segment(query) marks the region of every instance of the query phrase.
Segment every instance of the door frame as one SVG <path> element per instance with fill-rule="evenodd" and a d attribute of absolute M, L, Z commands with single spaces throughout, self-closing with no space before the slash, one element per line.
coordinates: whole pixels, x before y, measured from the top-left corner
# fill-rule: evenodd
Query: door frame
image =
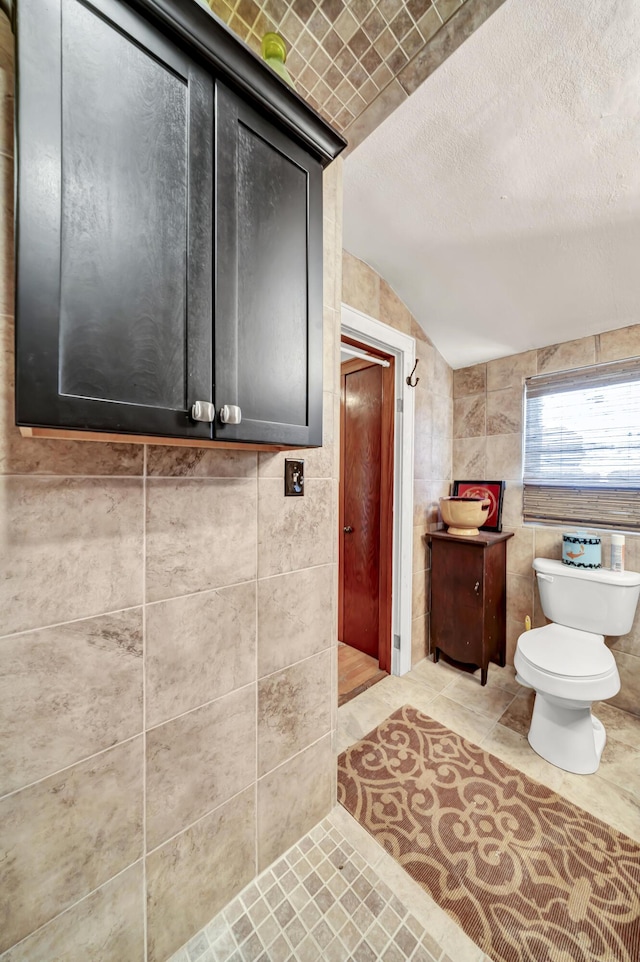
<path fill-rule="evenodd" d="M 351 338 L 394 357 L 395 366 L 394 469 L 393 502 L 393 534 L 391 648 L 391 674 L 402 675 L 411 669 L 413 527 L 413 498 L 415 397 L 414 390 L 407 385 L 406 379 L 411 373 L 415 363 L 416 343 L 414 338 L 343 303 L 341 313 L 341 335 Z"/>
<path fill-rule="evenodd" d="M 381 368 L 380 479 L 380 509 L 378 531 L 379 540 L 378 549 L 379 572 L 377 597 L 378 603 L 378 639 L 376 648 L 379 668 L 387 673 L 392 671 L 392 609 L 393 531 L 394 439 L 393 435 L 396 403 L 395 372 L 395 356 L 387 355 L 386 366 Z M 343 383 L 349 374 L 378 366 L 375 362 L 354 357 L 341 363 L 340 461 L 339 522 L 338 638 L 344 641 L 344 599 L 345 555 L 344 516 L 345 501 L 344 474 L 346 463 L 346 412 Z M 371 345 L 358 341 L 354 346 L 363 348 L 378 353 Z M 351 343 L 354 339 L 342 333 L 341 342 Z"/>

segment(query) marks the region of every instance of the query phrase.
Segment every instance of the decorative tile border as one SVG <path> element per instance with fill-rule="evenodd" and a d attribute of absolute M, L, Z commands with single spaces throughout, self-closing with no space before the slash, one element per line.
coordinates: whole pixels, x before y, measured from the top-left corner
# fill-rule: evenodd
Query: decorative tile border
<path fill-rule="evenodd" d="M 353 127 L 351 137 L 349 129 L 397 77 L 404 99 L 504 0 L 207 0 L 213 12 L 259 55 L 262 36 L 269 31 L 277 31 L 284 37 L 289 51 L 287 65 L 299 93 L 324 117 L 352 140 L 359 142 L 372 128 L 372 119 L 387 116 L 381 104 L 367 124 Z M 449 28 L 430 54 L 431 41 L 446 23 Z M 459 19 L 454 16 L 468 6 L 470 12 Z M 396 105 L 397 96 L 389 101 Z"/>

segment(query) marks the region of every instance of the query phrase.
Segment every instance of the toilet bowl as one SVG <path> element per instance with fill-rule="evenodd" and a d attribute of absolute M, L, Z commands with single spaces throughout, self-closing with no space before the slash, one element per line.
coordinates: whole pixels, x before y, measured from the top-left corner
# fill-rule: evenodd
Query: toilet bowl
<path fill-rule="evenodd" d="M 543 612 L 554 621 L 545 627 L 524 632 L 518 640 L 514 661 L 517 682 L 535 690 L 536 694 L 528 741 L 538 754 L 561 769 L 579 774 L 589 774 L 597 771 L 606 741 L 604 725 L 591 714 L 591 702 L 613 697 L 620 689 L 620 679 L 614 656 L 604 643 L 604 635 L 624 635 L 631 629 L 640 591 L 640 574 L 633 572 L 612 572 L 607 569 L 573 569 L 551 559 L 534 559 Z"/>
<path fill-rule="evenodd" d="M 601 722 L 591 714 L 591 702 L 613 697 L 620 689 L 620 678 L 614 657 L 604 643 L 604 636 L 552 624 L 526 632 L 519 638 L 514 663 L 518 683 L 537 691 L 528 739 L 532 748 L 549 762 L 564 770 L 580 774 L 590 774 L 597 770 L 606 741 L 606 734 Z"/>

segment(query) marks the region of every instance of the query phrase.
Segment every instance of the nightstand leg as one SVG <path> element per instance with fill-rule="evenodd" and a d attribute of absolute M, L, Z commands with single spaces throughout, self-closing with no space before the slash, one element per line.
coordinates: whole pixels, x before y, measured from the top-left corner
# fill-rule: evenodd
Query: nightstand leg
<path fill-rule="evenodd" d="M 439 661 L 440 652 L 439 648 L 435 647 L 434 649 L 433 658 L 435 664 Z"/>
<path fill-rule="evenodd" d="M 481 686 L 485 686 L 487 683 L 488 672 L 488 668 L 481 668 Z"/>

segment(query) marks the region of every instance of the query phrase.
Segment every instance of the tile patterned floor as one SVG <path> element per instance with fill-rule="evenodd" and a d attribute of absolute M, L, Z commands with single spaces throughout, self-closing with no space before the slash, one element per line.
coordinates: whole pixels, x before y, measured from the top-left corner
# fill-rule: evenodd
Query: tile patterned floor
<path fill-rule="evenodd" d="M 492 962 L 342 807 L 337 806 L 329 816 L 252 883 L 168 962 L 408 962 Z M 607 728 L 608 741 L 599 772 L 591 776 L 578 776 L 558 770 L 533 753 L 525 739 L 532 699 L 515 681 L 513 669 L 490 666 L 488 686 L 481 688 L 478 675 L 463 674 L 442 662 L 436 665 L 426 660 L 402 678 L 390 676 L 339 709 L 337 752 L 342 751 L 406 702 L 413 705 L 640 841 L 640 719 L 602 703 L 595 709 Z"/>
<path fill-rule="evenodd" d="M 200 933 L 172 958 L 170 962 L 284 962 L 288 960 L 339 962 L 354 960 L 358 962 L 404 962 L 445 962 L 448 958 L 441 947 L 427 932 L 424 925 L 350 841 L 340 828 L 341 814 L 335 811 L 248 887 Z"/>

